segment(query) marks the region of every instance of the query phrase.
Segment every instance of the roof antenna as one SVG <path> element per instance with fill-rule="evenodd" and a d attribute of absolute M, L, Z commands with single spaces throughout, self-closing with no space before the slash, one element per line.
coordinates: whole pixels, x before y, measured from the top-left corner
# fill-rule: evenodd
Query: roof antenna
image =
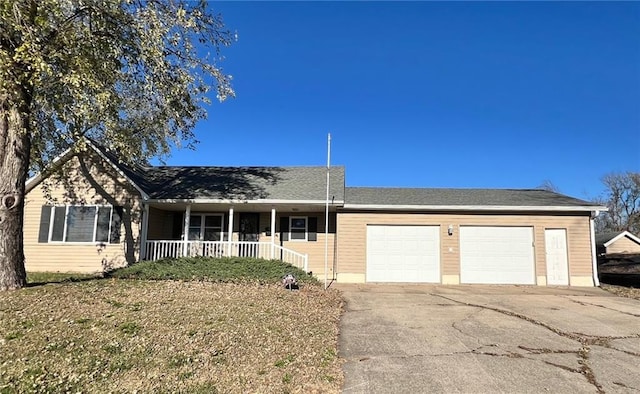
<path fill-rule="evenodd" d="M 331 139 L 331 135 L 332 134 L 328 133 L 327 146 L 327 161 L 326 184 L 326 190 L 325 213 L 325 252 L 324 283 L 324 287 L 326 291 L 328 284 L 328 237 L 329 215 L 329 197 L 330 175 L 330 161 Z"/>

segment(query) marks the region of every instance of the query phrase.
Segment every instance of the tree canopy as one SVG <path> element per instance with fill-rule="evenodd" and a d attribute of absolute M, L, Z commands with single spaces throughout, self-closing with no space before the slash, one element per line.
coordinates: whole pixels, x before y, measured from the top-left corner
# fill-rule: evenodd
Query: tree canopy
<path fill-rule="evenodd" d="M 220 48 L 232 44 L 236 35 L 225 27 L 221 15 L 212 13 L 205 1 L 77 0 L 3 0 L 0 9 L 0 94 L 2 101 L 28 100 L 28 129 L 23 131 L 31 136 L 31 166 L 42 167 L 55 155 L 80 140 L 80 136 L 89 136 L 120 152 L 122 156 L 135 161 L 168 154 L 172 144 L 192 144 L 195 140 L 192 130 L 197 121 L 207 116 L 203 104 L 207 103 L 209 88 L 214 87 L 220 102 L 234 94 L 230 84 L 231 77 L 224 74 L 219 66 Z M 16 85 L 26 90 L 26 97 L 17 94 Z"/>

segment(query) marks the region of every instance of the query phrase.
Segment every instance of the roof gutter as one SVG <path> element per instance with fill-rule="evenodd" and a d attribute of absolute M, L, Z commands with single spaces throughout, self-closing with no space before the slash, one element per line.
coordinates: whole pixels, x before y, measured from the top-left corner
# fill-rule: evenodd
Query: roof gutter
<path fill-rule="evenodd" d="M 141 195 L 143 201 L 147 201 L 149 198 L 148 194 L 138 185 L 119 168 L 116 163 L 112 162 L 91 140 L 87 139 L 87 144 L 104 160 L 111 165 L 111 166 L 116 172 L 130 183 Z"/>
<path fill-rule="evenodd" d="M 536 211 L 571 212 L 593 212 L 594 210 L 606 210 L 606 207 L 594 206 L 515 206 L 497 205 L 493 206 L 483 205 L 392 205 L 370 204 L 344 204 L 344 209 L 365 210 L 370 210 L 427 211 L 517 211 L 532 212 Z"/>
<path fill-rule="evenodd" d="M 598 270 L 596 252 L 595 229 L 594 222 L 595 218 L 599 215 L 600 211 L 596 210 L 592 211 L 590 219 L 590 232 L 591 242 L 592 262 L 592 266 L 593 280 L 594 286 L 599 287 L 600 285 L 598 274 Z"/>
<path fill-rule="evenodd" d="M 59 166 L 63 165 L 73 153 L 72 148 L 68 148 L 62 153 L 53 159 L 48 167 L 38 172 L 30 178 L 25 182 L 25 193 L 28 193 L 37 186 L 49 175 L 57 170 Z"/>
<path fill-rule="evenodd" d="M 39 172 L 25 182 L 25 193 L 28 193 L 42 182 L 47 177 L 61 166 L 65 164 L 73 155 L 79 153 L 68 147 L 64 152 L 52 160 L 48 168 Z M 144 201 L 148 200 L 149 196 L 144 190 L 125 174 L 122 170 L 97 148 L 91 140 L 87 139 L 87 144 L 121 176 L 125 179 L 140 193 L 143 200 Z"/>
<path fill-rule="evenodd" d="M 273 199 L 242 200 L 238 199 L 222 199 L 206 198 L 200 199 L 196 198 L 194 199 L 149 199 L 145 202 L 152 203 L 169 203 L 173 204 L 177 203 L 196 204 L 294 204 L 323 205 L 327 204 L 325 200 L 295 200 Z M 336 200 L 331 203 L 333 205 L 343 205 L 344 201 L 340 200 Z"/>

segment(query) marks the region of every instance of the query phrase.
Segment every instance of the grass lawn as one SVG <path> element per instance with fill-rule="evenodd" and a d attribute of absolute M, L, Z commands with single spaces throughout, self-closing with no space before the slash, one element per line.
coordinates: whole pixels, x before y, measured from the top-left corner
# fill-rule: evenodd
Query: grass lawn
<path fill-rule="evenodd" d="M 181 261 L 139 264 L 113 273 L 105 279 L 94 279 L 76 275 L 68 276 L 28 275 L 31 283 L 58 282 L 34 285 L 19 291 L 3 293 L 0 299 L 0 393 L 47 392 L 172 392 L 199 393 L 238 392 L 339 392 L 342 382 L 341 361 L 335 356 L 342 299 L 337 291 L 325 291 L 311 278 L 279 262 L 247 260 L 186 259 Z M 288 271 L 301 276 L 302 284 L 300 291 L 287 291 L 278 284 L 278 279 Z M 132 280 L 122 278 L 145 278 Z"/>

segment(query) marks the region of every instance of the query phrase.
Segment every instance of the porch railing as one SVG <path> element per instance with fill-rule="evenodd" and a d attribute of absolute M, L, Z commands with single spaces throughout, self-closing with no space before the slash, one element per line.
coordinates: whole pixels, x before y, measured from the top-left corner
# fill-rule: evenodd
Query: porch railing
<path fill-rule="evenodd" d="M 245 257 L 281 260 L 301 269 L 308 271 L 308 255 L 293 251 L 284 247 L 266 242 L 232 241 L 187 241 L 186 252 L 185 256 L 185 242 L 180 240 L 157 240 L 151 241 L 147 240 L 145 246 L 144 260 L 156 260 L 164 258 L 172 258 L 201 256 L 208 257 Z"/>

